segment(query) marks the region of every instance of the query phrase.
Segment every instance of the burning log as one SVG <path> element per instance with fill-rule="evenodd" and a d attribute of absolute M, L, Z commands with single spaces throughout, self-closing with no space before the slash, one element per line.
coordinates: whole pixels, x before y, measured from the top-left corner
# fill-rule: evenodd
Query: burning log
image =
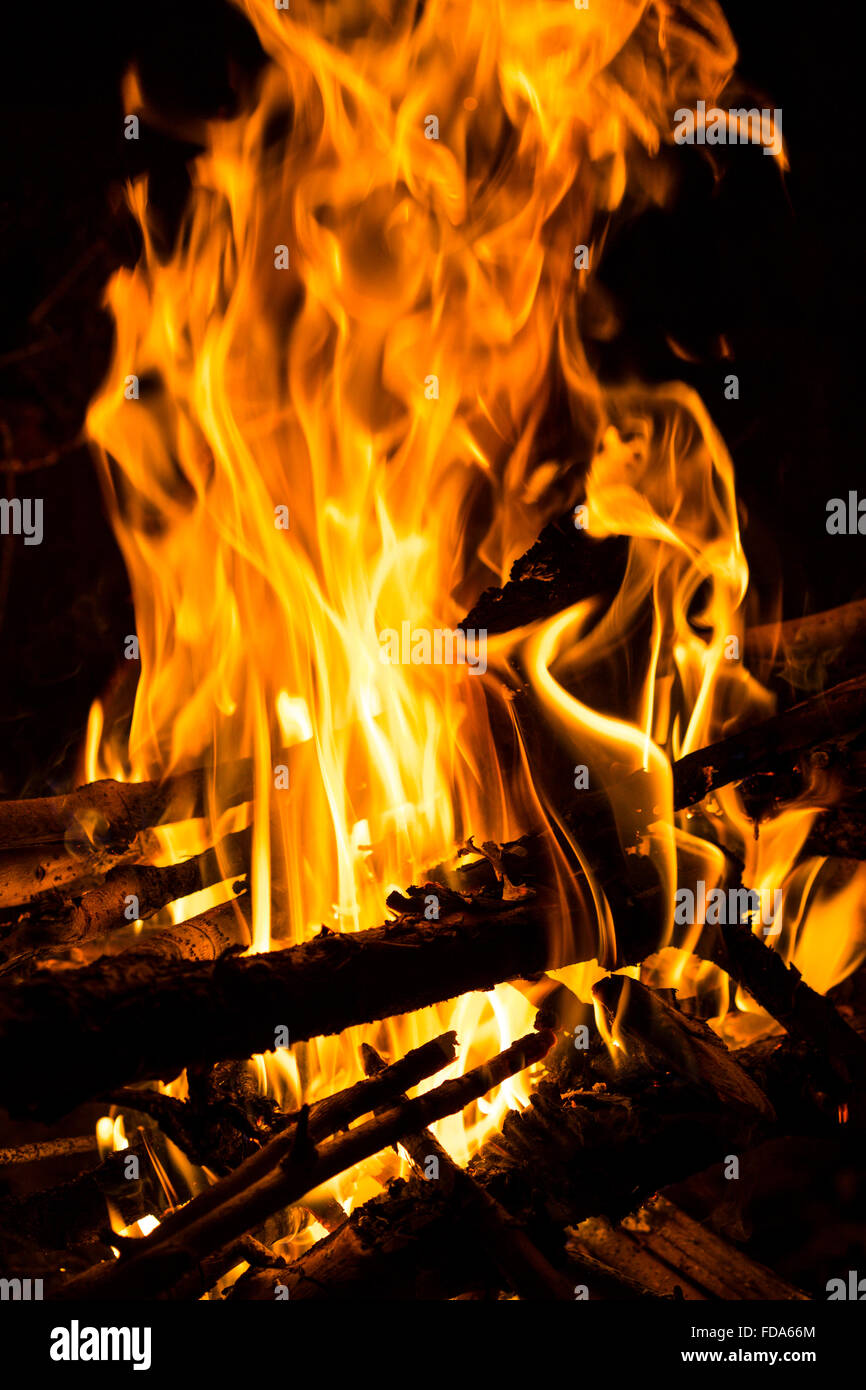
<path fill-rule="evenodd" d="M 620 976 L 611 976 L 593 985 L 593 995 L 605 1009 L 614 1025 L 614 1035 L 636 1041 L 660 1058 L 662 1062 L 691 1083 L 706 1086 L 725 1107 L 754 1112 L 769 1120 L 775 1119 L 772 1106 L 762 1091 L 737 1064 L 724 1046 L 704 1024 L 687 1018 L 638 981 Z"/>
<path fill-rule="evenodd" d="M 156 930 L 142 937 L 128 954 L 156 957 L 162 960 L 215 961 L 232 951 L 248 947 L 252 940 L 248 911 L 248 895 L 242 893 L 239 898 L 209 909 L 175 926 Z"/>
<path fill-rule="evenodd" d="M 206 815 L 215 804 L 221 811 L 252 800 L 254 793 L 253 759 L 243 758 L 172 774 L 161 780 L 126 783 L 104 778 L 62 795 L 0 801 L 0 851 L 45 845 L 66 844 L 73 846 L 87 845 L 121 855 L 141 832 L 168 823 Z M 274 752 L 289 769 L 300 759 L 310 756 L 309 745 L 303 743 Z"/>
<path fill-rule="evenodd" d="M 73 972 L 42 972 L 16 987 L 0 989 L 0 1070 L 3 1102 L 12 1114 L 48 1117 L 65 1112 L 79 1101 L 130 1082 L 173 1078 L 185 1067 L 272 1050 L 277 1028 L 286 1027 L 293 1043 L 340 1031 L 355 1024 L 412 1011 L 464 993 L 593 957 L 598 947 L 587 932 L 585 942 L 571 938 L 547 941 L 541 900 L 496 906 L 438 922 L 403 920 L 361 932 L 339 935 L 324 930 L 315 940 L 280 951 L 239 959 L 229 954 L 216 961 L 181 962 L 141 951 L 107 958 Z M 208 915 L 233 913 L 233 903 Z"/>
<path fill-rule="evenodd" d="M 142 858 L 150 846 L 141 842 L 150 840 L 149 832 L 142 832 L 134 846 L 119 850 L 97 849 L 92 846 L 55 844 L 16 848 L 0 851 L 0 909 L 25 905 L 36 900 L 56 906 L 58 902 L 98 887 L 109 872 L 120 863 L 135 856 L 135 850 Z"/>
<path fill-rule="evenodd" d="M 251 832 L 246 829 L 225 837 L 218 845 L 195 857 L 162 867 L 145 864 L 120 865 L 110 871 L 102 884 L 85 893 L 79 902 L 45 919 L 29 921 L 7 937 L 0 947 L 0 959 L 8 960 L 24 951 L 56 950 L 75 945 L 130 926 L 133 920 L 145 919 L 169 903 L 248 870 Z M 128 917 L 132 904 L 133 918 Z"/>
<path fill-rule="evenodd" d="M 71 841 L 105 843 L 117 847 L 128 846 L 141 830 L 159 824 L 172 807 L 179 807 L 178 818 L 203 814 L 206 807 L 208 787 L 214 774 L 206 769 L 196 769 L 165 780 L 126 784 L 107 779 L 94 782 L 65 795 L 0 802 L 0 847 L 7 848 Z M 223 800 L 224 805 L 236 804 L 230 800 Z"/>
<path fill-rule="evenodd" d="M 467 1169 L 475 1182 L 517 1220 L 541 1249 L 564 1251 L 562 1229 L 595 1214 L 633 1210 L 635 1195 L 646 1198 L 677 1173 L 683 1178 L 734 1149 L 740 1152 L 768 1130 L 767 1115 L 742 1107 L 729 1113 L 714 1096 L 710 1105 L 700 1075 L 688 1083 L 659 1072 L 640 1057 L 624 1076 L 621 1066 L 597 1066 L 570 1046 L 572 1061 L 560 1081 L 542 1079 L 524 1111 L 508 1113 L 502 1132 L 487 1140 Z M 318 1243 L 287 1268 L 249 1270 L 234 1286 L 229 1297 L 246 1300 L 273 1300 L 275 1282 L 286 1285 L 292 1299 L 448 1299 L 464 1292 L 498 1287 L 496 1271 L 485 1246 L 475 1238 L 470 1206 L 452 1193 L 447 1200 L 439 1182 L 393 1181 L 387 1194 L 360 1206 L 338 1230 Z M 764 1043 L 741 1050 L 739 1065 L 758 1072 L 772 1108 L 786 1109 L 792 1043 L 775 1044 L 769 1057 Z M 814 1109 L 798 1094 L 795 1108 L 801 1122 L 813 1123 Z M 616 1296 L 633 1293 L 626 1278 L 607 1278 Z M 804 1075 L 801 1057 L 792 1067 L 795 1079 Z"/>
<path fill-rule="evenodd" d="M 573 1295 L 571 1285 L 538 1250 L 523 1230 L 503 1207 L 458 1166 L 429 1130 L 423 1129 L 416 1133 L 405 1134 L 401 1142 L 418 1173 L 426 1178 L 431 1158 L 436 1162 L 436 1180 L 441 1186 L 446 1201 L 454 1194 L 458 1195 L 469 1219 L 483 1238 L 499 1270 L 512 1290 L 523 1300 L 548 1299 L 571 1302 Z M 372 1047 L 361 1045 L 366 1074 L 375 1076 L 386 1065 Z M 404 1094 L 399 1100 L 409 1099 Z"/>
<path fill-rule="evenodd" d="M 722 927 L 719 934 L 701 939 L 694 949 L 695 953 L 718 964 L 760 1004 L 793 1038 L 809 1044 L 841 1085 L 846 1097 L 862 1099 L 866 1085 L 866 1042 L 843 1018 L 831 1000 L 810 989 L 794 965 L 786 965 L 778 954 L 767 946 L 747 927 L 734 923 Z"/>
<path fill-rule="evenodd" d="M 14 930 L 0 946 L 0 960 L 14 960 L 18 954 L 50 955 L 109 934 L 131 929 L 132 920 L 144 920 L 168 904 L 247 870 L 249 863 L 250 830 L 239 830 L 205 852 L 171 866 L 122 865 L 108 873 L 104 883 L 84 894 L 81 900 L 48 917 L 36 917 Z M 246 940 L 241 931 L 231 929 L 231 913 L 214 908 L 162 934 L 156 932 L 135 943 L 135 949 L 156 949 L 188 959 L 214 959 L 231 943 Z M 207 952 L 206 937 L 213 930 L 212 950 Z"/>
<path fill-rule="evenodd" d="M 861 675 L 809 699 L 780 714 L 688 755 L 674 763 L 674 809 L 679 810 L 697 803 L 715 789 L 773 769 L 782 761 L 790 764 L 797 756 L 815 745 L 848 738 L 862 729 L 866 723 L 866 676 Z"/>
<path fill-rule="evenodd" d="M 253 1229 L 273 1212 L 296 1201 L 323 1182 L 410 1133 L 458 1111 L 510 1076 L 543 1058 L 555 1039 L 551 1032 L 539 1032 L 523 1038 L 490 1061 L 418 1098 L 395 1106 L 343 1135 L 316 1145 L 307 1128 L 305 1110 L 289 1134 L 278 1135 L 264 1149 L 184 1209 L 184 1222 L 179 1228 L 166 1221 L 164 1227 L 136 1243 L 136 1249 L 111 1266 L 102 1266 L 71 1279 L 56 1291 L 59 1299 L 181 1296 L 200 1281 L 196 1266 Z M 213 1277 L 214 1265 L 209 1266 L 208 1277 Z"/>

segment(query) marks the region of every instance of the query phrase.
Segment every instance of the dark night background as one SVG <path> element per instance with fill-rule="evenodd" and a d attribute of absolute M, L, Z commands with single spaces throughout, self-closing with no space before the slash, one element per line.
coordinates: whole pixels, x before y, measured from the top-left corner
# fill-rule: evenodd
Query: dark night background
<path fill-rule="evenodd" d="M 0 460 L 32 461 L 61 450 L 52 466 L 3 473 L 4 494 L 45 498 L 45 544 L 26 548 L 20 538 L 0 538 L 0 795 L 37 794 L 69 785 L 90 704 L 113 675 L 133 618 L 126 580 L 87 449 L 70 446 L 107 364 L 112 329 L 100 306 L 102 285 L 115 265 L 136 259 L 136 236 L 122 210 L 119 188 L 130 173 L 151 169 L 166 218 L 183 200 L 187 147 L 143 127 L 138 143 L 123 140 L 120 76 L 134 56 L 149 93 L 159 93 L 163 108 L 214 113 L 228 103 L 226 53 L 246 72 L 256 68 L 256 44 L 240 17 L 214 0 L 183 6 L 151 0 L 145 5 L 31 7 L 0 23 Z M 677 207 L 622 225 L 606 247 L 602 275 L 624 318 L 621 339 L 598 360 L 604 375 L 635 370 L 648 379 L 683 378 L 700 390 L 735 459 L 753 587 L 767 606 L 781 567 L 785 617 L 832 606 L 864 593 L 859 538 L 826 535 L 825 502 L 860 482 L 860 327 L 864 320 L 860 230 L 855 219 L 860 181 L 858 45 L 843 42 L 849 24 L 824 7 L 803 23 L 783 4 L 726 0 L 724 8 L 740 47 L 739 75 L 763 100 L 746 103 L 780 107 L 792 169 L 784 184 L 760 148 L 738 148 L 719 187 L 697 151 L 684 149 L 684 175 Z M 740 376 L 740 401 L 725 402 L 721 383 L 729 370 Z M 711 346 L 723 334 L 734 351 L 732 364 L 712 359 Z M 681 362 L 666 345 L 671 336 L 703 364 Z"/>

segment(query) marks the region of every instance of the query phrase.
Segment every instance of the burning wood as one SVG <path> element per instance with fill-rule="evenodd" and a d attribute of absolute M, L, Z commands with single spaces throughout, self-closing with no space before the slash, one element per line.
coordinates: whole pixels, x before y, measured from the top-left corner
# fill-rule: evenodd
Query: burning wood
<path fill-rule="evenodd" d="M 456 1164 L 429 1129 L 423 1129 L 415 1133 L 405 1134 L 401 1141 L 412 1161 L 414 1169 L 426 1179 L 439 1181 L 446 1202 L 458 1194 L 469 1218 L 490 1250 L 497 1267 L 515 1293 L 523 1299 L 552 1299 L 556 1301 L 570 1301 L 573 1296 L 569 1282 L 551 1266 L 505 1209 Z M 364 1054 L 365 1070 L 368 1075 L 380 1074 L 385 1065 L 374 1050 L 368 1046 Z"/>
<path fill-rule="evenodd" d="M 143 1238 L 120 1263 L 86 1272 L 58 1290 L 57 1297 L 150 1297 L 201 1283 L 197 1265 L 227 1245 L 233 1259 L 233 1242 L 275 1211 L 298 1199 L 332 1176 L 412 1132 L 455 1112 L 525 1066 L 541 1060 L 554 1041 L 552 1033 L 540 1032 L 518 1042 L 485 1065 L 414 1100 L 395 1106 L 344 1135 L 318 1144 L 309 1127 L 309 1114 L 304 1110 L 288 1134 L 279 1135 L 225 1180 L 191 1202 L 176 1221 L 166 1220 L 154 1235 Z M 332 1113 L 319 1126 L 333 1123 Z"/>
<path fill-rule="evenodd" d="M 658 1188 L 792 1134 L 854 1150 L 866 1127 L 862 918 L 865 860 L 866 665 L 864 603 L 770 627 L 747 627 L 746 511 L 712 406 L 681 382 L 595 373 L 598 343 L 614 332 L 598 270 L 613 219 L 664 203 L 669 170 L 729 88 L 736 49 L 716 3 L 517 6 L 509 16 L 444 0 L 368 16 L 249 0 L 245 8 L 259 62 L 233 94 L 232 115 L 191 121 L 184 211 L 160 208 L 160 178 L 129 186 L 139 259 L 115 271 L 105 295 L 116 329 L 111 361 L 85 422 L 136 612 L 115 680 L 91 708 L 76 791 L 0 802 L 0 1098 L 10 1190 L 0 1194 L 0 1253 L 44 1272 L 57 1299 L 197 1299 L 230 1283 L 233 1297 L 499 1297 L 750 1296 L 802 1299 L 797 1283 L 708 1230 Z M 0 503 L 28 544 L 48 543 L 52 509 L 16 496 Z M 125 122 L 167 124 L 133 69 L 124 78 Z M 764 152 L 786 169 L 781 111 L 769 107 Z M 758 138 L 760 111 L 730 106 L 728 128 Z M 34 1141 L 31 1122 L 64 1119 L 55 1136 Z M 767 897 L 774 909 L 760 924 L 741 905 Z M 15 786 L 69 786 L 31 769 Z"/>

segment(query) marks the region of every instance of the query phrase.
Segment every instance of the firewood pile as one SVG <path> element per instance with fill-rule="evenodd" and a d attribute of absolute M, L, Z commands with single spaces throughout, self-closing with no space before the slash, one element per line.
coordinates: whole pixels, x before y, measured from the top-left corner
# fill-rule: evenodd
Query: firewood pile
<path fill-rule="evenodd" d="M 806 1298 L 817 1294 L 789 1253 L 775 1251 L 746 1200 L 777 1153 L 810 1153 L 806 1167 L 855 1155 L 866 1119 L 866 1007 L 862 967 L 829 997 L 818 994 L 747 924 L 704 925 L 688 951 L 717 967 L 779 1026 L 772 1036 L 732 1049 L 708 1027 L 692 997 L 653 984 L 653 883 L 641 884 L 606 825 L 602 794 L 575 790 L 560 806 L 561 823 L 594 852 L 616 920 L 616 941 L 592 994 L 618 1045 L 607 1045 L 591 1008 L 548 972 L 594 957 L 599 945 L 579 929 L 552 938 L 544 924 L 556 891 L 550 827 L 540 825 L 509 844 L 465 844 L 456 865 L 432 867 L 426 880 L 389 895 L 380 927 L 343 934 L 327 930 L 299 945 L 250 955 L 250 830 L 239 830 L 188 860 L 154 867 L 154 828 L 195 812 L 215 783 L 223 805 L 243 806 L 252 796 L 252 767 L 241 763 L 185 771 L 158 783 L 95 782 L 66 795 L 0 803 L 0 1102 L 7 1112 L 0 1166 L 0 1243 L 7 1272 L 44 1277 L 48 1297 L 59 1299 L 444 1299 Z M 714 790 L 735 784 L 759 826 L 811 784 L 816 767 L 836 773 L 834 805 L 817 818 L 802 852 L 863 859 L 866 813 L 858 787 L 866 748 L 866 656 L 862 607 L 853 606 L 769 637 L 759 629 L 746 636 L 746 656 L 771 679 L 797 643 L 821 648 L 836 683 L 673 763 L 674 805 L 699 817 Z M 391 1059 L 364 1044 L 356 1084 L 289 1114 L 252 1082 L 247 1059 L 274 1048 L 275 1030 L 285 1024 L 292 1045 L 405 1013 L 509 981 L 537 1006 L 536 1030 L 454 1079 L 431 1085 L 464 1041 L 451 1032 Z M 473 618 L 495 631 L 562 608 L 599 581 L 582 536 L 567 520 L 547 528 L 504 589 L 484 595 Z M 461 1168 L 428 1128 L 533 1066 L 532 1098 Z M 413 1171 L 349 1213 L 323 1186 L 353 1165 L 399 1144 Z M 177 899 L 233 878 L 234 899 L 175 925 L 147 925 Z M 129 1146 L 100 1158 L 85 1126 L 112 1105 L 124 1114 Z M 166 1143 L 209 1176 L 196 1195 L 181 1201 L 166 1172 Z M 315 1215 L 325 1233 L 290 1261 L 279 1250 Z M 180 1101 L 155 1087 L 187 1071 L 188 1097 Z M 576 858 L 568 887 L 577 904 L 588 889 Z M 141 924 L 133 933 L 126 906 L 133 896 Z M 431 893 L 440 905 L 436 921 L 424 915 Z M 148 1217 L 143 1234 L 118 1234 Z"/>

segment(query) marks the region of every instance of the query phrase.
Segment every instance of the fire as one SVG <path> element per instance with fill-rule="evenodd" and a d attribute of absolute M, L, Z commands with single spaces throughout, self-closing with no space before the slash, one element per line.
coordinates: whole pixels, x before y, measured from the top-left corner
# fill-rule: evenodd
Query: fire
<path fill-rule="evenodd" d="M 721 94 L 737 53 L 714 0 L 672 5 L 619 0 L 581 10 L 566 1 L 356 6 L 247 0 L 243 7 L 269 58 L 254 98 L 238 115 L 206 124 L 182 226 L 169 249 L 151 219 L 146 181 L 128 190 L 144 244 L 137 266 L 116 273 L 106 296 L 116 324 L 115 359 L 87 420 L 133 591 L 141 666 L 128 744 L 106 737 L 96 710 L 88 737 L 90 770 L 137 779 L 240 758 L 253 760 L 252 951 L 303 940 L 322 927 L 349 932 L 381 922 L 385 896 L 452 855 L 468 834 L 501 842 L 526 830 L 539 810 L 555 825 L 558 812 L 528 754 L 512 778 L 499 771 L 489 717 L 519 662 L 534 700 L 570 758 L 607 791 L 618 836 L 648 858 L 662 887 L 658 944 L 670 941 L 675 890 L 684 853 L 696 855 L 708 883 L 721 874 L 723 853 L 672 811 L 670 760 L 702 745 L 748 707 L 770 710 L 770 698 L 727 652 L 741 636 L 748 574 L 739 535 L 732 461 L 701 400 L 683 386 L 604 388 L 588 365 L 582 317 L 607 218 L 628 195 L 637 206 L 666 196 L 674 109 Z M 626 578 L 608 613 L 588 604 L 488 645 L 486 676 L 465 662 L 383 661 L 383 632 L 452 633 L 484 587 L 500 583 L 546 522 L 580 498 L 580 461 L 590 461 L 585 501 L 589 537 L 629 536 Z M 462 1040 L 461 1071 L 530 1028 L 535 1009 L 516 988 L 498 990 L 257 1061 L 264 1081 L 293 1104 L 354 1080 L 360 1039 L 397 1053 L 451 1026 Z M 459 1162 L 528 1095 L 525 1075 L 438 1130 Z M 207 818 L 160 831 L 167 856 L 194 852 L 241 823 L 214 795 Z M 616 662 L 630 700 L 612 713 L 578 698 L 585 673 Z M 615 951 L 614 914 L 590 856 L 569 836 L 591 886 L 600 961 Z M 549 459 L 540 426 L 565 391 L 573 425 L 564 456 Z M 798 844 L 746 865 L 757 886 L 791 867 Z M 719 837 L 748 837 L 734 799 L 720 798 Z M 593 964 L 562 973 L 583 998 L 602 970 Z M 134 74 L 126 85 L 127 110 L 147 110 Z M 377 1190 L 368 1164 L 351 1201 Z M 637 650 L 631 638 L 649 613 L 649 641 Z M 230 883 L 208 891 L 207 902 L 229 899 Z M 640 772 L 641 795 L 617 788 Z"/>

